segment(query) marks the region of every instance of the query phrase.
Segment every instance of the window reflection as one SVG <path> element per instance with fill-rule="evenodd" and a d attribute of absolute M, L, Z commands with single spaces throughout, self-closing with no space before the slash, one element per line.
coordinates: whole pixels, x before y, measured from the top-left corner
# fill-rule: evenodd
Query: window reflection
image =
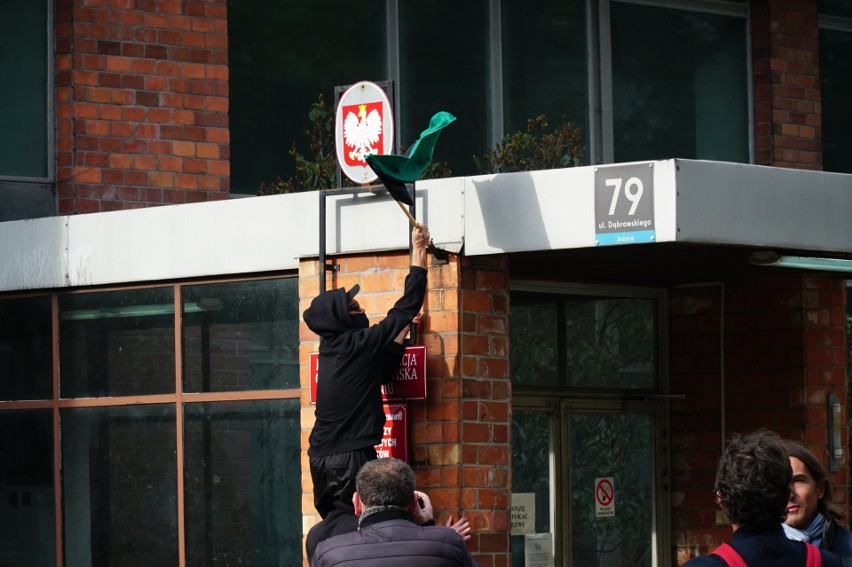
<path fill-rule="evenodd" d="M 552 436 L 553 419 L 550 413 L 531 410 L 514 410 L 512 422 L 512 494 L 533 494 L 535 504 L 534 533 L 552 533 L 551 520 L 551 503 L 552 499 L 551 488 L 555 486 L 556 480 L 551 475 L 551 456 L 556 451 L 551 442 Z M 525 539 L 523 535 L 511 535 L 512 566 L 523 567 L 525 563 Z"/>
<path fill-rule="evenodd" d="M 51 363 L 52 357 L 51 334 L 51 312 L 50 297 L 38 297 L 0 300 L 0 400 L 23 400 L 48 399 L 52 397 L 52 380 Z"/>
<path fill-rule="evenodd" d="M 406 148 L 414 142 L 436 111 L 445 110 L 459 118 L 458 124 L 444 131 L 436 148 L 434 160 L 448 164 L 454 175 L 468 175 L 477 173 L 471 156 L 485 154 L 489 147 L 487 137 L 489 120 L 488 71 L 488 3 L 484 0 L 469 0 L 449 5 L 441 0 L 422 0 L 418 2 L 399 2 L 400 52 L 400 98 L 404 103 L 401 110 L 400 145 Z M 452 18 L 452 25 L 448 25 L 448 18 Z"/>
<path fill-rule="evenodd" d="M 162 394 L 175 391 L 174 317 L 173 288 L 154 288 L 139 290 L 93 293 L 60 296 L 60 363 L 61 375 L 60 390 L 63 397 L 85 397 Z"/>
<path fill-rule="evenodd" d="M 511 356 L 513 383 L 520 386 L 641 389 L 650 389 L 656 386 L 657 359 L 656 354 L 657 336 L 656 301 L 649 299 L 627 298 L 600 298 L 584 296 L 516 292 L 512 294 L 511 326 L 512 352 Z"/>
<path fill-rule="evenodd" d="M 228 1 L 229 101 L 232 193 L 256 194 L 261 182 L 272 183 L 278 177 L 286 179 L 295 174 L 295 160 L 288 153 L 293 143 L 308 159 L 313 160 L 304 132 L 310 128 L 309 113 L 321 93 L 329 110 L 334 111 L 334 87 L 350 84 L 360 80 L 387 81 L 385 37 L 385 0 L 361 0 L 356 3 L 337 0 L 289 0 L 271 3 L 267 0 Z"/>
<path fill-rule="evenodd" d="M 587 90 L 586 23 L 585 0 L 558 1 L 546 0 L 502 0 L 502 51 L 505 133 L 510 134 L 526 130 L 528 120 L 542 114 L 546 115 L 553 128 L 565 121 L 581 126 L 585 145 L 589 145 Z"/>
<path fill-rule="evenodd" d="M 269 567 L 301 564 L 302 551 L 299 422 L 299 400 L 290 400 L 187 405 L 185 411 L 185 486 L 187 565 L 261 565 Z"/>
<path fill-rule="evenodd" d="M 183 287 L 183 334 L 182 349 L 184 368 L 184 392 L 210 392 L 294 388 L 299 386 L 298 343 L 298 281 L 294 278 L 191 286 Z"/>
<path fill-rule="evenodd" d="M 746 20 L 742 18 L 612 2 L 611 8 L 612 60 L 614 123 L 614 157 L 616 162 L 656 159 L 683 158 L 741 162 L 748 162 L 747 64 Z"/>
<path fill-rule="evenodd" d="M 177 565 L 176 428 L 174 405 L 156 405 L 101 408 L 79 408 L 62 410 L 61 417 L 63 467 L 64 526 L 66 565 L 141 567 Z"/>
<path fill-rule="evenodd" d="M 619 565 L 641 567 L 651 567 L 653 558 L 652 543 L 652 531 L 654 507 L 653 479 L 652 424 L 649 416 L 637 415 L 579 414 L 570 417 L 570 486 L 572 517 L 572 562 L 576 565 Z M 612 478 L 614 516 L 597 517 L 597 479 Z"/>
<path fill-rule="evenodd" d="M 852 125 L 852 75 L 849 71 L 849 63 L 852 59 L 852 33 L 820 29 L 820 76 L 822 101 L 823 165 L 825 170 L 843 173 L 852 173 L 852 161 L 848 157 L 852 151 L 852 140 L 848 134 Z M 852 6 L 849 6 L 850 14 L 852 17 Z"/>
<path fill-rule="evenodd" d="M 19 410 L 0 413 L 0 565 L 25 565 L 29 567 L 45 567 L 55 565 L 55 512 L 53 478 L 52 412 L 48 410 Z"/>

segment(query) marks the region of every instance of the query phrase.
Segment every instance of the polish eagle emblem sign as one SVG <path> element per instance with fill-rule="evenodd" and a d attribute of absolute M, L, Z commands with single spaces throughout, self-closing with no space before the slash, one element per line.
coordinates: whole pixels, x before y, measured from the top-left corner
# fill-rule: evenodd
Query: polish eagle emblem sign
<path fill-rule="evenodd" d="M 336 152 L 339 165 L 344 174 L 354 182 L 363 184 L 373 182 L 378 177 L 366 162 L 366 155 L 384 155 L 393 153 L 393 143 L 394 125 L 390 102 L 384 90 L 375 83 L 363 81 L 349 87 L 340 98 L 337 106 L 335 128 Z"/>

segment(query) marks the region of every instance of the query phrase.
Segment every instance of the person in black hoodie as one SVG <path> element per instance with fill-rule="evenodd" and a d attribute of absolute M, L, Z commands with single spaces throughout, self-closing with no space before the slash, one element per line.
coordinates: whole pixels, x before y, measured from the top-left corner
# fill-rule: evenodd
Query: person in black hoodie
<path fill-rule="evenodd" d="M 413 228 L 410 272 L 405 281 L 404 293 L 381 322 L 371 326 L 367 317 L 355 299 L 360 287 L 357 283 L 348 292 L 341 288 L 323 292 L 313 300 L 303 316 L 308 328 L 320 337 L 315 418 L 315 423 L 310 435 L 308 453 L 314 489 L 314 504 L 321 517 L 325 518 L 333 510 L 355 514 L 352 500 L 357 472 L 364 463 L 377 458 L 374 446 L 380 443 L 386 418 L 382 406 L 381 385 L 392 380 L 404 350 L 402 343 L 406 330 L 421 309 L 425 295 L 427 279 L 427 247 L 431 239 L 428 227 L 420 224 Z"/>

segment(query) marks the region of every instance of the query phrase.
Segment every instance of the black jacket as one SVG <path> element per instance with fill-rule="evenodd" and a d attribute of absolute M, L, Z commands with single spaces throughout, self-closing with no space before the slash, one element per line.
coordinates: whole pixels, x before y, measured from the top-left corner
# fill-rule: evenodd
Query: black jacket
<path fill-rule="evenodd" d="M 386 419 L 382 407 L 380 385 L 388 381 L 392 369 L 399 366 L 402 349 L 394 340 L 420 310 L 425 296 L 427 270 L 412 265 L 405 281 L 404 295 L 397 301 L 382 321 L 369 327 L 362 327 L 348 314 L 348 300 L 343 288 L 332 290 L 319 294 L 304 313 L 304 321 L 310 329 L 321 337 L 317 370 L 316 421 L 309 438 L 309 456 L 316 457 L 331 455 L 373 446 L 380 443 Z"/>
<path fill-rule="evenodd" d="M 730 543 L 745 561 L 749 567 L 804 567 L 806 563 L 806 551 L 804 542 L 787 539 L 779 523 L 776 529 L 765 531 L 754 531 L 741 527 L 733 533 L 733 537 Z M 705 555 L 687 561 L 683 567 L 715 567 L 724 566 L 725 562 L 717 556 L 711 555 Z M 839 558 L 834 554 L 824 550 L 820 550 L 823 567 L 840 567 L 841 563 Z"/>
<path fill-rule="evenodd" d="M 330 538 L 319 543 L 310 561 L 311 567 L 334 567 L 340 565 L 348 567 L 430 567 L 472 567 L 479 566 L 473 560 L 462 537 L 451 528 L 440 526 L 419 526 L 413 523 L 411 517 L 406 511 L 392 509 L 373 514 L 364 518 L 359 530 Z"/>
<path fill-rule="evenodd" d="M 852 533 L 832 520 L 827 519 L 822 539 L 821 548 L 829 550 L 839 556 L 845 567 L 852 567 Z"/>

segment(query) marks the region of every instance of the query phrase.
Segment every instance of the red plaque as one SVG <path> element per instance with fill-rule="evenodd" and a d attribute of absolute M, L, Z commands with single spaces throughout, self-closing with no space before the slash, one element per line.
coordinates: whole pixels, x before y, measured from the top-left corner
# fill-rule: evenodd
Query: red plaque
<path fill-rule="evenodd" d="M 393 457 L 407 462 L 408 450 L 407 406 L 403 403 L 396 403 L 383 405 L 386 417 L 381 444 L 375 446 L 378 457 L 381 458 Z"/>

